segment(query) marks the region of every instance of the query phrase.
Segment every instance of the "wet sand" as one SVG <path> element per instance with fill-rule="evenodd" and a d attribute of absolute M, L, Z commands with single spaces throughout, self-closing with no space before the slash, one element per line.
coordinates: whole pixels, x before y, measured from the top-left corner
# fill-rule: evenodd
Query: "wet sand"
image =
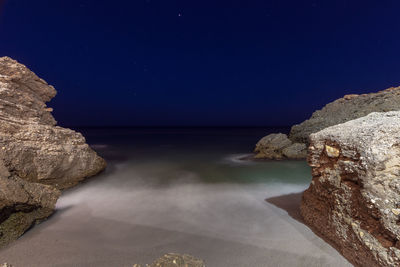
<path fill-rule="evenodd" d="M 19 266 L 131 266 L 135 263 L 148 263 L 168 252 L 188 253 L 205 260 L 208 266 L 242 266 L 351 266 L 345 259 L 304 225 L 291 217 L 287 211 L 278 207 L 283 205 L 291 213 L 296 215 L 299 197 L 277 199 L 275 204 L 264 201 L 266 196 L 273 196 L 277 189 L 291 191 L 297 188 L 285 188 L 281 185 L 272 185 L 204 184 L 196 182 L 161 185 L 136 180 L 136 182 L 115 180 L 115 174 L 124 175 L 126 166 L 118 166 L 119 170 L 115 173 L 106 172 L 99 178 L 67 192 L 59 200 L 56 213 L 48 220 L 29 231 L 15 243 L 0 251 L 0 259 Z M 185 172 L 186 177 L 191 175 Z"/>

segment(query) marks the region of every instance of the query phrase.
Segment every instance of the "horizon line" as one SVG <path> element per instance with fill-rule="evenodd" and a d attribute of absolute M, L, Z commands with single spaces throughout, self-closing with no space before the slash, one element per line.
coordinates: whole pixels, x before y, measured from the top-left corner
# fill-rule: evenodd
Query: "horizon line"
<path fill-rule="evenodd" d="M 293 126 L 289 125 L 280 125 L 258 126 L 259 125 L 252 126 L 230 125 L 226 126 L 204 125 L 149 125 L 114 125 L 61 125 L 57 124 L 57 126 L 68 128 L 289 128 Z"/>

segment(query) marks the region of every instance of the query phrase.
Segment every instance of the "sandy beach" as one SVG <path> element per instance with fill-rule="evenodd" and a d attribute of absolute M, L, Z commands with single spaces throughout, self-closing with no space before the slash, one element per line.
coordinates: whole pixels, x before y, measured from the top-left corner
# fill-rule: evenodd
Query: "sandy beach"
<path fill-rule="evenodd" d="M 113 183 L 106 183 L 111 175 L 105 172 L 99 180 L 92 181 L 64 194 L 58 203 L 57 213 L 48 220 L 29 231 L 15 243 L 0 251 L 0 259 L 18 266 L 131 266 L 135 263 L 149 263 L 165 253 L 171 252 L 188 253 L 204 259 L 209 266 L 351 266 L 343 257 L 301 223 L 288 214 L 297 214 L 298 198 L 294 197 L 275 199 L 278 205 L 283 205 L 288 211 L 280 208 L 264 200 L 266 194 L 274 189 L 261 186 L 213 185 L 191 184 L 151 188 L 138 185 L 133 192 L 126 192 L 126 185 L 117 186 Z"/>
<path fill-rule="evenodd" d="M 164 133 L 108 132 L 101 134 L 97 131 L 85 134 L 98 144 L 94 146 L 108 161 L 108 169 L 99 176 L 65 192 L 58 201 L 56 213 L 46 221 L 31 229 L 18 240 L 0 251 L 0 261 L 10 263 L 17 267 L 50 267 L 131 266 L 136 263 L 150 263 L 167 252 L 187 253 L 204 260 L 209 267 L 320 266 L 351 266 L 339 253 L 302 223 L 299 214 L 300 192 L 307 188 L 310 178 L 310 170 L 306 163 L 301 161 L 256 162 L 239 160 L 244 156 L 239 152 L 246 151 L 255 138 L 253 134 L 217 133 L 175 133 L 168 135 Z"/>

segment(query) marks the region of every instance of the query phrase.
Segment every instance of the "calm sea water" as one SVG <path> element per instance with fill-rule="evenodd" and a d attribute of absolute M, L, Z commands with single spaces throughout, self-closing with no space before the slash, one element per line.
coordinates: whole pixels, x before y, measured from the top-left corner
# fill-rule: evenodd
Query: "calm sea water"
<path fill-rule="evenodd" d="M 257 161 L 243 160 L 245 156 L 250 156 L 258 140 L 269 133 L 278 132 L 288 132 L 289 128 L 82 128 L 77 130 L 83 133 L 87 140 L 109 163 L 111 169 L 117 164 L 126 164 L 160 171 L 159 175 L 156 179 L 158 183 L 167 184 L 178 180 L 182 182 L 217 183 L 279 183 L 290 185 L 305 185 L 310 183 L 310 170 L 305 161 Z M 149 177 L 149 182 L 153 181 Z"/>

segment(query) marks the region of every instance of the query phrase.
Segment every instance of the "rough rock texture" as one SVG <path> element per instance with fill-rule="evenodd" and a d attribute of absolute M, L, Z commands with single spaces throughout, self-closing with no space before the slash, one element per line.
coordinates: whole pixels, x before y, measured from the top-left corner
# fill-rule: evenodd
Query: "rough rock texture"
<path fill-rule="evenodd" d="M 32 183 L 22 179 L 15 175 L 11 174 L 4 164 L 5 153 L 0 150 L 0 248 L 6 245 L 11 241 L 15 240 L 34 224 L 37 223 L 51 215 L 54 209 L 57 200 L 61 192 L 51 186 L 37 183 Z"/>
<path fill-rule="evenodd" d="M 0 177 L 0 184 L 0 247 L 7 245 L 10 242 L 15 240 L 20 236 L 28 229 L 35 224 L 47 218 L 53 211 L 57 200 L 60 194 L 58 190 L 50 186 L 36 183 L 30 183 L 19 178 L 6 178 Z"/>
<path fill-rule="evenodd" d="M 297 125 L 294 125 L 291 129 L 289 137 L 293 142 L 308 143 L 308 138 L 311 133 L 315 133 L 327 127 L 342 123 L 365 116 L 372 112 L 383 112 L 400 110 L 400 87 L 394 87 L 375 93 L 356 95 L 358 94 L 347 95 L 328 104 L 321 109 L 316 111 L 312 114 L 311 118 Z"/>
<path fill-rule="evenodd" d="M 255 152 L 257 153 L 255 156 L 256 159 L 282 159 L 286 158 L 297 159 L 305 158 L 307 154 L 307 149 L 305 144 L 296 143 L 292 143 L 292 141 L 288 139 L 287 134 L 278 133 L 276 134 L 271 134 L 264 137 L 256 144 Z"/>
<path fill-rule="evenodd" d="M 193 256 L 185 254 L 182 255 L 174 253 L 169 253 L 158 259 L 151 264 L 149 265 L 146 264 L 147 267 L 205 267 L 205 263 L 201 260 L 193 257 Z M 134 264 L 133 267 L 142 267 L 142 265 L 136 264 Z"/>
<path fill-rule="evenodd" d="M 286 146 L 287 141 L 284 137 L 279 140 L 275 140 L 270 148 L 268 143 L 264 142 L 263 149 L 257 148 L 261 151 L 268 151 L 265 153 L 258 153 L 256 158 L 275 159 L 287 158 L 296 159 L 306 158 L 306 149 L 302 149 L 309 144 L 309 135 L 317 132 L 327 127 L 342 123 L 365 116 L 372 112 L 383 112 L 400 110 L 400 87 L 393 87 L 376 93 L 364 94 L 359 95 L 355 94 L 347 95 L 328 104 L 321 109 L 316 111 L 312 114 L 311 118 L 299 124 L 292 126 L 288 139 L 296 145 L 284 154 L 280 149 L 276 153 L 267 153 L 275 149 L 273 147 Z"/>
<path fill-rule="evenodd" d="M 301 207 L 301 213 L 306 223 L 313 229 L 328 240 L 351 262 L 357 266 L 400 266 L 400 128 L 400 110 L 384 113 L 372 113 L 365 117 L 327 128 L 310 136 L 310 142 L 308 160 L 309 164 L 312 168 L 312 182 L 309 188 L 304 192 Z"/>
<path fill-rule="evenodd" d="M 0 62 L 0 247 L 17 238 L 34 224 L 46 218 L 52 213 L 60 193 L 58 189 L 62 189 L 70 187 L 87 177 L 94 175 L 105 168 L 105 161 L 96 154 L 86 143 L 82 135 L 74 131 L 56 126 L 56 122 L 51 113 L 52 109 L 46 106 L 46 102 L 51 100 L 56 94 L 55 89 L 37 76 L 23 65 L 7 57 L 1 57 Z"/>
<path fill-rule="evenodd" d="M 51 113 L 52 109 L 47 107 L 45 103 L 53 98 L 56 93 L 55 89 L 37 76 L 23 65 L 7 57 L 2 57 L 0 61 L 0 148 L 5 153 L 4 164 L 13 174 L 28 181 L 52 185 L 59 189 L 71 187 L 87 177 L 94 175 L 105 168 L 105 161 L 101 158 L 85 143 L 85 139 L 81 134 L 72 130 L 55 126 L 56 122 Z"/>
<path fill-rule="evenodd" d="M 306 158 L 307 154 L 307 147 L 305 144 L 301 143 L 293 143 L 293 144 L 283 149 L 282 148 L 282 152 L 283 156 L 289 159 L 302 159 Z"/>

